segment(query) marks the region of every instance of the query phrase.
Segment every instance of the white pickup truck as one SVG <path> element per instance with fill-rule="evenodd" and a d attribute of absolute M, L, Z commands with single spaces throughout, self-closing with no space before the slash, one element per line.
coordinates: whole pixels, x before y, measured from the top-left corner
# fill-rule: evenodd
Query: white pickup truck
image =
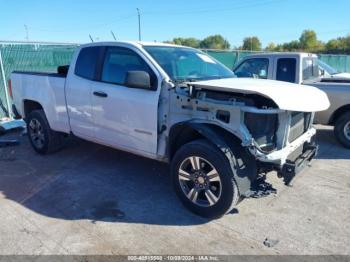
<path fill-rule="evenodd" d="M 334 126 L 334 133 L 339 142 L 350 149 L 350 74 L 346 73 L 338 73 L 328 65 L 318 60 L 317 55 L 305 53 L 290 53 L 282 52 L 280 53 L 261 53 L 247 56 L 243 58 L 233 70 L 237 77 L 248 77 L 253 78 L 270 79 L 300 84 L 314 86 L 322 90 L 327 94 L 331 104 L 328 110 L 316 113 L 315 118 L 315 123 Z M 294 99 L 299 99 L 297 94 Z M 310 96 L 310 102 L 314 99 Z"/>
<path fill-rule="evenodd" d="M 220 217 L 231 210 L 241 197 L 251 196 L 257 188 L 259 176 L 275 169 L 287 184 L 314 157 L 317 147 L 314 142 L 315 130 L 312 125 L 314 112 L 327 109 L 330 104 L 325 93 L 313 87 L 300 88 L 297 84 L 251 79 L 237 79 L 229 69 L 199 50 L 167 44 L 136 42 L 112 42 L 83 45 L 77 50 L 69 67 L 60 67 L 57 74 L 14 72 L 11 77 L 14 111 L 18 117 L 23 117 L 27 123 L 29 139 L 34 149 L 42 155 L 61 148 L 64 135 L 72 134 L 87 140 L 161 161 L 171 162 L 171 173 L 176 193 L 185 206 L 195 213 L 208 218 Z M 298 100 L 290 99 L 297 96 Z"/>

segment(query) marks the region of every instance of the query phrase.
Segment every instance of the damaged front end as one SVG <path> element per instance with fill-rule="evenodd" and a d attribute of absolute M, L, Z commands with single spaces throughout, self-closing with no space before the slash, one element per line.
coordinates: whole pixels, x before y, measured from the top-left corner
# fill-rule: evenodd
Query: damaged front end
<path fill-rule="evenodd" d="M 295 176 L 298 173 L 314 158 L 317 152 L 317 146 L 314 141 L 316 130 L 312 126 L 312 122 L 314 117 L 314 113 L 296 112 L 285 111 L 268 114 L 250 113 L 246 113 L 245 118 L 245 124 L 251 137 L 250 145 L 248 145 L 249 151 L 258 159 L 259 173 L 266 173 L 273 170 L 278 171 L 278 176 L 284 179 L 285 184 L 289 184 Z M 262 134 L 261 130 L 266 130 Z"/>
<path fill-rule="evenodd" d="M 174 89 L 171 96 L 170 117 L 168 120 L 170 125 L 180 122 L 187 121 L 210 124 L 220 127 L 228 131 L 240 139 L 242 146 L 247 149 L 256 160 L 258 174 L 264 174 L 273 170 L 277 171 L 279 176 L 284 178 L 284 183 L 289 184 L 294 176 L 304 168 L 312 159 L 316 155 L 317 147 L 314 142 L 314 138 L 316 131 L 312 125 L 314 113 L 310 112 L 299 112 L 288 110 L 280 109 L 273 100 L 258 94 L 246 94 L 213 90 L 203 87 L 199 87 L 194 83 L 184 87 Z"/>

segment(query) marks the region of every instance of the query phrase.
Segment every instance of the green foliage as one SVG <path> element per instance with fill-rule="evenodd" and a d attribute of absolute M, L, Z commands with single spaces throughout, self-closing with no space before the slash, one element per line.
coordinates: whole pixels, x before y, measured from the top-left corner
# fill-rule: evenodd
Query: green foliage
<path fill-rule="evenodd" d="M 350 36 L 346 36 L 348 37 L 340 37 L 336 39 L 329 40 L 325 46 L 325 52 L 328 53 L 339 54 L 341 53 L 350 54 Z"/>
<path fill-rule="evenodd" d="M 227 49 L 231 48 L 229 43 L 223 36 L 219 35 L 212 35 L 214 36 L 209 36 L 203 40 L 199 40 L 195 38 L 189 37 L 191 38 L 187 38 L 177 37 L 170 41 L 165 41 L 165 43 L 170 43 L 178 45 L 187 46 L 195 48 L 214 49 Z"/>
<path fill-rule="evenodd" d="M 202 48 L 211 49 L 228 49 L 230 48 L 230 44 L 229 43 L 223 36 L 219 35 L 211 35 L 213 36 L 209 36 L 201 41 L 200 43 L 200 47 Z"/>
<path fill-rule="evenodd" d="M 300 36 L 299 40 L 294 40 L 290 42 L 276 45 L 274 43 L 270 43 L 264 50 L 271 51 L 301 51 L 318 53 L 341 54 L 350 54 L 350 36 L 344 37 L 340 37 L 336 39 L 332 39 L 325 43 L 322 42 L 317 39 L 317 35 L 315 31 L 311 30 L 304 30 Z"/>
<path fill-rule="evenodd" d="M 301 51 L 317 53 L 342 54 L 350 54 L 350 35 L 346 37 L 339 37 L 335 39 L 332 39 L 325 43 L 318 40 L 316 32 L 312 30 L 304 30 L 298 40 L 295 40 L 280 44 L 270 43 L 263 49 L 267 51 L 276 51 L 280 52 L 285 51 Z M 165 41 L 169 43 L 197 48 L 210 49 L 230 49 L 230 44 L 222 35 L 213 35 L 201 40 L 192 37 L 186 38 L 179 37 L 175 38 L 171 41 Z M 241 49 L 245 50 L 258 51 L 262 51 L 262 45 L 258 37 L 253 36 L 244 38 Z"/>
<path fill-rule="evenodd" d="M 300 47 L 304 50 L 312 50 L 317 47 L 318 43 L 316 32 L 312 30 L 304 30 L 299 39 L 300 45 Z"/>
<path fill-rule="evenodd" d="M 277 47 L 275 43 L 271 42 L 266 46 L 265 50 L 268 51 L 276 51 L 276 47 Z"/>
<path fill-rule="evenodd" d="M 199 48 L 200 46 L 200 40 L 199 40 L 195 38 L 191 38 L 193 37 L 188 38 L 176 37 L 178 38 L 174 38 L 172 41 L 168 41 L 168 43 L 170 43 L 178 45 L 186 46 L 195 48 Z"/>
<path fill-rule="evenodd" d="M 300 49 L 305 51 L 312 52 L 318 52 L 324 49 L 324 44 L 320 41 L 317 39 L 317 35 L 315 31 L 311 30 L 304 30 L 299 39 Z"/>
<path fill-rule="evenodd" d="M 278 45 L 277 46 L 275 51 L 298 51 L 300 48 L 300 42 L 298 40 L 294 40 L 287 43 L 286 43 Z"/>
<path fill-rule="evenodd" d="M 248 37 L 244 38 L 243 43 L 242 49 L 244 50 L 257 51 L 261 51 L 262 47 L 261 43 L 258 37 L 254 36 L 252 37 Z"/>

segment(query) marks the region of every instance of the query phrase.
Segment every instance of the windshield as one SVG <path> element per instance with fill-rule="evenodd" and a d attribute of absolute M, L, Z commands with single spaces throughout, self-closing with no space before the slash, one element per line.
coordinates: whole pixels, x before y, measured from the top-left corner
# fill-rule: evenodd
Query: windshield
<path fill-rule="evenodd" d="M 156 61 L 173 81 L 189 81 L 204 80 L 235 77 L 234 73 L 229 69 L 211 57 L 201 51 L 185 47 L 151 46 L 144 46 L 144 48 Z"/>
<path fill-rule="evenodd" d="M 333 75 L 338 73 L 338 71 L 329 65 L 324 62 L 320 60 L 318 60 L 318 64 L 319 68 L 320 69 L 325 71 L 326 75 L 328 74 L 329 75 Z"/>

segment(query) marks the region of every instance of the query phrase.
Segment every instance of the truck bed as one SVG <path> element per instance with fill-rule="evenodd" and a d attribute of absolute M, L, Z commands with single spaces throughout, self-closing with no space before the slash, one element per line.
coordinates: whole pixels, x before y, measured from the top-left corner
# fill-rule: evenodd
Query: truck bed
<path fill-rule="evenodd" d="M 13 98 L 14 96 L 13 102 L 19 114 L 25 118 L 26 116 L 24 108 L 25 104 L 31 101 L 39 102 L 41 106 L 44 110 L 51 128 L 56 131 L 69 133 L 70 132 L 65 96 L 65 89 L 66 77 L 64 74 L 56 73 L 30 72 L 14 71 L 11 76 Z"/>
<path fill-rule="evenodd" d="M 45 72 L 27 71 L 14 71 L 11 73 L 16 74 L 22 74 L 33 75 L 42 76 L 59 77 L 63 77 L 63 78 L 67 77 L 69 66 L 70 65 L 65 65 L 61 66 L 58 66 L 57 68 L 57 72 L 55 73 L 49 72 Z"/>
<path fill-rule="evenodd" d="M 12 74 L 30 75 L 41 76 L 57 77 L 64 78 L 67 76 L 59 73 L 52 73 L 42 72 L 26 71 L 13 71 Z"/>

